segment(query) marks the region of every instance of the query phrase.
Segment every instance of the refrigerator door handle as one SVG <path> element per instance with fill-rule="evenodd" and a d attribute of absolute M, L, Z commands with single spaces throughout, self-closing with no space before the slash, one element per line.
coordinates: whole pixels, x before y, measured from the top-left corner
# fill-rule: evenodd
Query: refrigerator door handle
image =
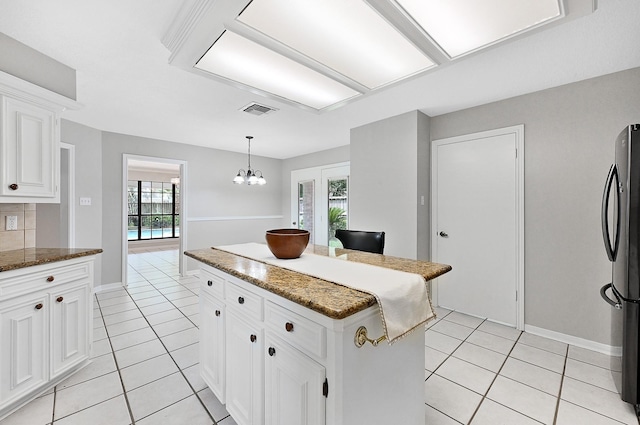
<path fill-rule="evenodd" d="M 607 283 L 609 284 L 604 285 L 600 290 L 601 297 L 608 303 L 612 306 L 617 309 L 622 309 L 622 301 L 618 296 L 617 292 L 613 288 L 612 283 Z M 607 296 L 606 292 L 608 288 L 612 288 L 612 293 L 616 299 L 616 301 L 614 301 L 610 298 Z"/>
<path fill-rule="evenodd" d="M 602 230 L 606 253 L 610 261 L 613 262 L 616 260 L 618 247 L 619 243 L 618 239 L 620 223 L 620 212 L 619 205 L 617 206 L 616 211 L 617 215 L 616 220 L 615 239 L 612 245 L 611 236 L 609 232 L 609 216 L 608 212 L 609 208 L 609 201 L 611 189 L 615 178 L 615 189 L 617 194 L 618 186 L 618 173 L 616 164 L 613 164 L 610 169 L 607 178 L 604 189 L 601 214 L 602 226 Z M 619 203 L 619 196 L 616 197 Z"/>

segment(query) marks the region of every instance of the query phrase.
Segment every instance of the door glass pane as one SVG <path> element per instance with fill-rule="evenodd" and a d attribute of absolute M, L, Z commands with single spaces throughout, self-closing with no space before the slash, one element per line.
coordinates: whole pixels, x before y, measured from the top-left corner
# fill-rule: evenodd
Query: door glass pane
<path fill-rule="evenodd" d="M 309 243 L 314 245 L 314 190 L 315 192 L 314 183 L 315 183 L 312 179 L 311 181 L 301 182 L 298 183 L 298 191 L 299 195 L 298 208 L 298 229 L 308 230 L 310 233 L 310 238 Z"/>
<path fill-rule="evenodd" d="M 341 177 L 339 178 L 330 178 L 328 181 L 328 212 L 327 216 L 328 232 L 328 246 L 343 247 L 339 240 L 335 238 L 335 233 L 337 229 L 348 229 L 348 177 Z"/>

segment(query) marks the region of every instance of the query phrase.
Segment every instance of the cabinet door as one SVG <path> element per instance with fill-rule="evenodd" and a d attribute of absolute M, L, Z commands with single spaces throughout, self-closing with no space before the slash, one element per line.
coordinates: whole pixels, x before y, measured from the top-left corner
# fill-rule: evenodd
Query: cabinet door
<path fill-rule="evenodd" d="M 56 198 L 58 181 L 57 177 L 57 166 L 59 162 L 59 147 L 55 113 L 26 102 L 2 96 L 2 125 L 4 137 L 0 137 L 0 141 L 2 145 L 2 166 L 3 170 L 1 174 L 0 195 L 10 197 Z"/>
<path fill-rule="evenodd" d="M 33 294 L 0 303 L 0 407 L 31 391 L 47 382 L 49 373 L 48 328 L 49 323 L 48 316 L 49 312 L 48 299 L 45 295 Z"/>
<path fill-rule="evenodd" d="M 245 320 L 234 314 L 233 309 L 227 308 L 227 322 L 226 335 L 227 339 L 226 374 L 226 407 L 228 411 L 239 425 L 263 425 L 263 349 L 264 345 L 262 328 Z"/>
<path fill-rule="evenodd" d="M 266 336 L 265 385 L 265 425 L 325 425 L 325 414 L 326 398 L 323 394 L 323 387 L 326 376 L 325 368 L 301 352 L 278 339 L 267 331 Z"/>
<path fill-rule="evenodd" d="M 52 378 L 89 357 L 89 334 L 88 324 L 93 322 L 89 318 L 90 313 L 89 306 L 89 289 L 86 284 L 79 287 L 64 286 L 50 293 L 50 303 L 52 310 L 52 336 L 51 340 Z"/>
<path fill-rule="evenodd" d="M 201 291 L 200 296 L 200 369 L 202 377 L 221 403 L 225 404 L 225 313 L 224 304 L 213 297 Z"/>

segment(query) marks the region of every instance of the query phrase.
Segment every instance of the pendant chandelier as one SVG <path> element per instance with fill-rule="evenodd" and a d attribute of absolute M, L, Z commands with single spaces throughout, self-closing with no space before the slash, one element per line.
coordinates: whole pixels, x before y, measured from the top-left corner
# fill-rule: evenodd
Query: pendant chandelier
<path fill-rule="evenodd" d="M 245 173 L 245 169 L 240 169 L 237 174 L 233 181 L 236 184 L 242 184 L 246 182 L 249 185 L 264 185 L 267 183 L 262 174 L 261 170 L 252 170 L 251 165 L 251 153 L 250 149 L 251 139 L 253 139 L 253 136 L 246 136 L 248 143 L 248 167 Z"/>

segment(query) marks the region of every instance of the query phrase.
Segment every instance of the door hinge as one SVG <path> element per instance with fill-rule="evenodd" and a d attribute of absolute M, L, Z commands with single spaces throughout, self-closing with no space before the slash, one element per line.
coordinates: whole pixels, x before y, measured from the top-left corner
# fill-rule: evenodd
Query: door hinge
<path fill-rule="evenodd" d="M 325 377 L 325 380 L 323 384 L 323 395 L 326 397 L 328 397 L 328 393 L 329 389 L 328 385 L 328 381 Z"/>

